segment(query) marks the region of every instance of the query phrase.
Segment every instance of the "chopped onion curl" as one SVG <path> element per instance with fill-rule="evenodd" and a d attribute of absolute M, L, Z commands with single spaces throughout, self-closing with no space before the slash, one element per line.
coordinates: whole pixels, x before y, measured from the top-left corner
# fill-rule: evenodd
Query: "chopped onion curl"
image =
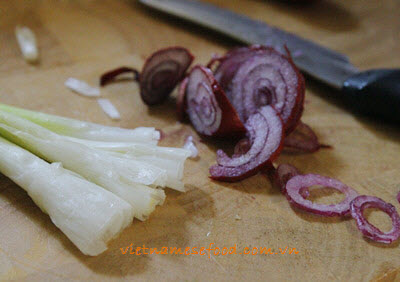
<path fill-rule="evenodd" d="M 15 30 L 16 37 L 21 51 L 24 58 L 27 62 L 31 63 L 35 63 L 38 61 L 39 57 L 39 53 L 38 49 L 35 35 L 32 30 L 27 27 L 23 27 L 17 26 Z"/>
<path fill-rule="evenodd" d="M 189 150 L 191 153 L 190 158 L 196 158 L 198 155 L 198 150 L 193 141 L 193 137 L 192 136 L 188 136 L 185 141 L 185 145 L 184 143 L 183 148 Z"/>
<path fill-rule="evenodd" d="M 121 118 L 120 114 L 113 104 L 112 104 L 110 100 L 102 98 L 97 100 L 98 102 L 98 103 L 102 109 L 110 118 L 114 120 L 118 120 Z"/>
<path fill-rule="evenodd" d="M 91 86 L 85 82 L 81 80 L 74 78 L 68 78 L 64 83 L 66 87 L 70 89 L 74 92 L 83 96 L 90 97 L 98 97 L 100 96 L 100 92 L 99 88 Z"/>

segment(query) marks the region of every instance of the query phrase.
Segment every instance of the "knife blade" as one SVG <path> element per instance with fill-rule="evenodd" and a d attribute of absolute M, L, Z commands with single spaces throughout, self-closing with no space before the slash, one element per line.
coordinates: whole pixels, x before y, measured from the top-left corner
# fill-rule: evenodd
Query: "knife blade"
<path fill-rule="evenodd" d="M 254 20 L 250 18 L 203 2 L 191 0 L 140 0 L 143 4 L 196 23 L 219 32 L 226 34 L 240 41 L 250 44 L 261 44 L 273 46 L 279 51 L 284 52 L 283 46 L 286 45 L 293 55 L 293 59 L 299 68 L 310 75 L 336 88 L 341 88 L 346 78 L 358 72 L 356 68 L 350 64 L 348 58 L 341 54 L 279 29 L 260 21 Z"/>
<path fill-rule="evenodd" d="M 400 123 L 400 69 L 380 69 L 361 72 L 351 64 L 347 57 L 337 52 L 265 23 L 197 0 L 139 0 L 142 4 L 198 24 L 229 36 L 240 41 L 250 44 L 260 44 L 273 46 L 281 52 L 285 44 L 292 54 L 294 62 L 301 70 L 315 78 L 337 89 L 342 89 L 342 97 L 356 110 L 364 113 Z"/>

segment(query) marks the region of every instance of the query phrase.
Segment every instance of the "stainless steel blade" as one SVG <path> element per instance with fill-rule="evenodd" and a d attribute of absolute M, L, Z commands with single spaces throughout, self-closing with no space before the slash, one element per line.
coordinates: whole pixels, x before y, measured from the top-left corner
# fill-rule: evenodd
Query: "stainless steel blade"
<path fill-rule="evenodd" d="M 298 67 L 310 75 L 336 88 L 341 88 L 346 78 L 358 72 L 358 71 L 349 61 L 347 57 L 339 53 L 292 34 L 271 26 L 265 23 L 215 6 L 198 1 L 192 0 L 140 0 L 143 4 L 204 26 L 225 34 L 245 43 L 271 45 L 283 52 L 283 46 L 286 45 L 292 53 L 293 59 Z"/>

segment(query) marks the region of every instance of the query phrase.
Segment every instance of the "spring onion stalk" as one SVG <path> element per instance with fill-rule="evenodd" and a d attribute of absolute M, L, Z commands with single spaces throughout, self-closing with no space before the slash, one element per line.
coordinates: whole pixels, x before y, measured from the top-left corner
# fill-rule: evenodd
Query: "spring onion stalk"
<path fill-rule="evenodd" d="M 152 145 L 134 142 L 111 142 L 97 141 L 77 138 L 71 137 L 67 137 L 69 140 L 86 145 L 90 147 L 107 151 L 117 152 L 127 154 L 135 157 L 142 156 L 151 156 L 173 160 L 181 161 L 185 161 L 192 153 L 188 150 L 183 148 L 163 147 L 156 146 Z"/>
<path fill-rule="evenodd" d="M 48 214 L 55 225 L 85 254 L 94 256 L 99 254 L 107 249 L 107 242 L 119 234 L 132 221 L 133 215 L 132 206 L 122 199 L 99 186 L 86 180 L 56 163 L 50 164 L 27 151 L 0 137 L 0 171 L 25 190 L 33 200 L 44 212 Z"/>
<path fill-rule="evenodd" d="M 3 104 L 0 104 L 0 110 L 6 111 L 27 119 L 52 131 L 59 134 L 78 138 L 101 141 L 124 142 L 136 142 L 155 145 L 157 144 L 161 133 L 154 128 L 140 127 L 133 129 L 127 129 L 102 125 L 53 115 L 28 110 Z"/>
<path fill-rule="evenodd" d="M 184 164 L 186 160 L 191 154 L 189 150 L 178 148 L 161 147 L 143 144 L 133 143 L 111 142 L 103 142 L 67 137 L 70 140 L 87 146 L 93 148 L 114 153 L 115 156 L 130 158 L 156 166 L 166 170 L 168 176 L 176 179 L 181 180 L 183 176 Z"/>
<path fill-rule="evenodd" d="M 157 167 L 149 165 L 145 163 L 129 159 L 114 156 L 107 152 L 90 148 L 82 144 L 73 142 L 42 127 L 29 121 L 7 112 L 0 111 L 0 134 L 4 137 L 50 162 L 61 162 L 64 167 L 73 171 L 122 198 L 132 205 L 135 211 L 135 217 L 142 220 L 146 219 L 149 214 L 154 210 L 156 205 L 162 204 L 165 198 L 165 194 L 163 190 L 155 189 L 145 185 L 162 186 L 166 186 L 167 175 L 166 171 Z"/>

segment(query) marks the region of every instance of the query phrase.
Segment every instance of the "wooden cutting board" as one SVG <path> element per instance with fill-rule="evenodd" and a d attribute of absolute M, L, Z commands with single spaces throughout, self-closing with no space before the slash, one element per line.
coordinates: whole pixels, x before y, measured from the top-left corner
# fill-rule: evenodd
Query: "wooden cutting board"
<path fill-rule="evenodd" d="M 109 250 L 96 257 L 85 256 L 52 224 L 48 216 L 41 212 L 23 190 L 4 177 L 0 176 L 0 280 L 117 280 L 121 279 L 211 281 L 237 280 L 282 281 L 400 281 L 400 244 L 384 246 L 363 239 L 353 220 L 320 218 L 292 209 L 280 192 L 272 188 L 267 178 L 261 175 L 233 184 L 211 182 L 208 177 L 208 168 L 215 160 L 215 149 L 232 144 L 225 142 L 199 142 L 200 159 L 188 161 L 185 172 L 186 194 L 168 190 L 166 203 L 157 209 L 147 222 L 136 221 L 109 245 Z M 108 85 L 101 94 L 110 99 L 121 112 L 121 122 L 111 122 L 100 109 L 96 101 L 72 93 L 62 85 L 67 78 L 73 76 L 95 85 L 102 71 L 122 65 L 141 67 L 146 56 L 161 47 L 173 45 L 187 46 L 196 56 L 196 62 L 205 64 L 212 53 L 224 51 L 236 45 L 233 41 L 187 23 L 160 14 L 145 8 L 134 1 L 0 1 L 0 102 L 105 124 L 132 128 L 138 126 L 154 126 L 168 133 L 162 145 L 181 146 L 186 135 L 195 134 L 190 125 L 177 123 L 172 99 L 164 105 L 149 109 L 140 101 L 137 84 L 130 82 Z M 308 79 L 304 121 L 313 127 L 323 143 L 333 145 L 333 149 L 311 154 L 292 155 L 283 153 L 277 163 L 290 162 L 305 172 L 318 173 L 339 179 L 363 194 L 378 196 L 400 208 L 394 197 L 400 189 L 400 132 L 398 128 L 351 114 L 334 97 L 336 93 Z M 347 1 L 321 0 L 309 5 L 290 5 L 275 1 L 240 0 L 234 1 L 212 0 L 216 4 L 264 20 L 348 54 L 359 68 L 400 67 L 400 5 L 398 1 Z M 146 255 L 122 254 L 121 250 L 129 246 L 196 248 L 209 247 L 210 243 L 219 248 L 237 246 L 238 254 L 246 247 L 267 247 L 278 253 L 280 248 L 296 248 L 299 254 L 227 255 Z M 27 65 L 21 57 L 14 36 L 14 29 L 17 24 L 29 25 L 37 34 L 40 46 L 41 60 L 38 66 Z M 389 218 L 380 212 L 374 211 L 368 214 L 369 220 L 386 231 L 390 228 Z M 315 194 L 316 201 L 327 203 L 339 198 L 335 193 Z"/>

